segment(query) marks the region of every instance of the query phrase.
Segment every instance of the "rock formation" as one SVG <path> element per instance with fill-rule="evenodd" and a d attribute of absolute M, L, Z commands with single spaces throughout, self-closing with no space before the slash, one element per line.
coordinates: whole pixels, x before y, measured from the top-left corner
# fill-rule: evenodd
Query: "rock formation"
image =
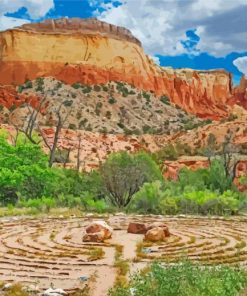
<path fill-rule="evenodd" d="M 111 238 L 113 231 L 113 229 L 104 221 L 95 221 L 93 222 L 87 226 L 86 231 L 86 232 L 83 236 L 83 241 L 86 242 L 102 242 L 107 239 Z"/>
<path fill-rule="evenodd" d="M 166 95 L 173 102 L 187 111 L 203 118 L 219 119 L 228 115 L 226 103 L 232 95 L 232 84 L 231 75 L 224 70 L 206 71 L 196 71 L 189 69 L 174 70 L 170 68 L 163 68 L 156 65 L 144 52 L 140 43 L 128 30 L 93 19 L 75 19 L 47 20 L 43 22 L 34 24 L 27 24 L 17 28 L 5 31 L 0 33 L 0 85 L 13 84 L 17 85 L 36 78 L 50 76 L 70 84 L 78 82 L 85 84 L 95 84 L 106 83 L 110 81 L 124 81 L 144 90 L 150 90 L 159 95 Z"/>

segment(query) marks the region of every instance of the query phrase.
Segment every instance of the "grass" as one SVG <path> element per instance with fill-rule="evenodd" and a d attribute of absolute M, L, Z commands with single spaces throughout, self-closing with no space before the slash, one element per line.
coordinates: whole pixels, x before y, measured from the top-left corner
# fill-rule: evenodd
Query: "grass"
<path fill-rule="evenodd" d="M 103 258 L 105 254 L 104 250 L 102 248 L 94 247 L 96 248 L 91 248 L 88 253 L 88 259 L 89 261 L 93 261 L 98 260 Z"/>
<path fill-rule="evenodd" d="M 31 295 L 27 292 L 23 290 L 23 286 L 17 283 L 18 284 L 15 284 L 8 289 L 3 295 L 10 296 L 27 296 Z"/>
<path fill-rule="evenodd" d="M 128 284 L 127 275 L 129 271 L 129 263 L 128 261 L 123 259 L 122 257 L 123 253 L 123 246 L 121 245 L 116 244 L 115 247 L 115 259 L 114 266 L 117 270 L 117 272 L 115 280 L 114 287 L 124 287 Z"/>
<path fill-rule="evenodd" d="M 235 245 L 235 248 L 240 249 L 242 249 L 246 247 L 246 242 L 245 241 L 241 241 Z"/>
<path fill-rule="evenodd" d="M 38 209 L 30 207 L 31 208 L 21 207 L 23 208 L 11 207 L 0 207 L 0 217 L 25 216 L 33 216 L 38 218 L 47 217 L 47 212 L 43 211 L 43 212 Z M 77 217 L 82 217 L 84 214 L 84 212 L 78 208 L 74 207 L 76 208 L 54 208 L 50 209 L 49 214 L 49 216 L 51 216 L 55 218 L 60 218 L 61 214 L 64 218 L 69 218 L 74 216 Z M 97 214 L 94 215 L 97 216 Z"/>
<path fill-rule="evenodd" d="M 154 263 L 144 272 L 135 273 L 132 277 L 128 285 L 124 287 L 116 287 L 109 291 L 109 296 L 129 296 L 131 290 L 134 291 L 134 296 L 158 296 L 160 295 L 169 296 L 231 296 L 246 295 L 247 281 L 247 273 L 239 268 L 221 267 L 223 266 L 211 267 L 203 267 L 197 264 L 193 264 L 188 261 L 180 261 L 179 264 L 164 267 L 159 263 Z"/>

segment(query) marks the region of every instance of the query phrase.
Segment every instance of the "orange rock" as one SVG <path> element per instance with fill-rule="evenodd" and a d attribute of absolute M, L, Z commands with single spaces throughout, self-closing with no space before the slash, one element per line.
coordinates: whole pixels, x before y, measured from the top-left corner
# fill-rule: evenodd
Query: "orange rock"
<path fill-rule="evenodd" d="M 113 231 L 113 229 L 104 221 L 95 221 L 86 227 L 86 232 L 89 236 L 93 234 L 99 234 L 97 233 L 103 234 L 103 240 L 111 238 Z"/>
<path fill-rule="evenodd" d="M 160 241 L 164 241 L 166 238 L 166 236 L 163 230 L 164 229 L 160 227 L 156 227 L 151 229 L 146 232 L 145 237 L 144 239 L 148 241 L 155 242 Z"/>
<path fill-rule="evenodd" d="M 91 233 L 85 233 L 83 236 L 83 237 L 82 241 L 85 242 L 97 242 L 99 243 L 104 241 L 105 240 L 104 231 L 99 231 L 101 232 Z"/>
<path fill-rule="evenodd" d="M 134 222 L 130 222 L 128 226 L 127 232 L 129 233 L 138 234 L 145 234 L 147 230 L 147 228 L 145 224 L 143 223 Z"/>
<path fill-rule="evenodd" d="M 153 223 L 147 227 L 147 231 L 152 230 L 150 229 L 156 228 L 158 227 L 162 229 L 166 237 L 169 237 L 170 236 L 170 232 L 169 231 L 168 226 L 161 222 L 155 222 Z"/>
<path fill-rule="evenodd" d="M 17 93 L 17 92 L 13 86 L 0 86 L 0 105 L 5 107 L 9 109 L 13 106 L 19 107 L 21 105 L 26 102 L 29 102 L 33 108 L 34 107 L 37 106 L 39 98 L 37 96 L 33 95 L 29 95 L 21 94 Z"/>
<path fill-rule="evenodd" d="M 55 21 L 51 20 L 36 24 L 28 24 L 18 28 L 0 32 L 0 84 L 13 84 L 17 85 L 23 83 L 28 79 L 51 76 L 70 84 L 77 82 L 88 84 L 97 84 L 112 81 L 124 81 L 140 89 L 153 91 L 158 95 L 167 95 L 171 101 L 185 110 L 203 118 L 219 119 L 228 116 L 227 101 L 231 106 L 232 90 L 232 79 L 230 74 L 223 70 L 213 71 L 197 71 L 190 69 L 174 70 L 170 68 L 162 68 L 156 65 L 144 52 L 139 41 L 126 29 L 107 24 L 93 19 L 82 20 L 78 19 L 63 19 Z M 246 108 L 245 98 L 237 101 Z M 30 47 L 33 51 L 30 56 Z"/>

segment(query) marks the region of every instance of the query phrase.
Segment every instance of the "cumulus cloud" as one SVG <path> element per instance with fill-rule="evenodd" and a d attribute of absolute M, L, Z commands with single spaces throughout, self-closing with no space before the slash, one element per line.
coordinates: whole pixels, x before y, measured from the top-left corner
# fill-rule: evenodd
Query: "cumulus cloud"
<path fill-rule="evenodd" d="M 243 56 L 245 57 L 240 57 L 234 60 L 233 63 L 238 69 L 241 72 L 247 77 L 247 56 Z"/>
<path fill-rule="evenodd" d="M 29 22 L 29 20 L 14 18 L 12 17 L 0 16 L 0 31 L 3 30 L 4 30 L 15 27 L 20 26 L 24 24 Z"/>
<path fill-rule="evenodd" d="M 53 0 L 0 0 L 0 30 L 5 30 L 5 29 L 21 25 L 25 23 L 29 22 L 29 20 L 5 16 L 6 13 L 13 13 L 17 11 L 21 8 L 24 7 L 26 8 L 29 15 L 32 19 L 37 19 L 43 16 L 52 8 L 53 8 L 54 4 Z"/>
<path fill-rule="evenodd" d="M 140 6 L 140 1 L 136 0 L 121 0 L 122 5 L 116 7 L 113 5 L 104 6 L 104 11 L 100 12 L 98 8 L 94 14 L 102 20 L 130 29 L 135 36 L 141 40 L 147 52 L 151 55 L 157 54 L 166 55 L 176 55 L 186 53 L 198 53 L 198 50 L 205 51 L 217 56 L 223 56 L 232 51 L 245 51 L 247 47 L 247 35 L 246 24 L 247 4 L 246 0 L 236 0 L 232 1 L 218 0 L 192 0 L 188 1 L 174 0 L 168 0 L 164 1 L 156 0 L 142 0 Z M 190 48 L 186 45 L 189 41 L 186 32 L 192 30 L 200 39 L 194 48 Z M 98 0 L 98 3 L 102 2 Z"/>
<path fill-rule="evenodd" d="M 158 65 L 160 65 L 160 61 L 159 57 L 155 56 L 150 56 L 149 54 L 149 58 L 153 60 L 155 64 L 156 63 Z"/>

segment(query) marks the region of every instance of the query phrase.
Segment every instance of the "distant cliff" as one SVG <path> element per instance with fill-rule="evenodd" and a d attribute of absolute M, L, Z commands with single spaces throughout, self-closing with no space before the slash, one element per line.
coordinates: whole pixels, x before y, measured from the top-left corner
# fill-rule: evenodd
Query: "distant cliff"
<path fill-rule="evenodd" d="M 41 23 L 27 24 L 17 28 L 0 32 L 0 84 L 5 85 L 11 84 L 18 85 L 41 76 L 45 77 L 50 76 L 70 84 L 77 82 L 88 84 L 97 84 L 112 81 L 124 81 L 140 89 L 152 91 L 158 95 L 166 95 L 173 102 L 185 110 L 203 118 L 219 119 L 228 116 L 227 104 L 232 96 L 232 84 L 231 75 L 224 70 L 204 71 L 196 71 L 189 69 L 174 70 L 170 68 L 163 68 L 156 65 L 144 52 L 139 41 L 133 36 L 129 30 L 102 22 L 95 19 L 82 19 L 74 18 L 71 19 L 47 20 Z M 235 100 L 241 105 L 243 100 Z M 247 108 L 245 102 L 243 106 Z"/>

